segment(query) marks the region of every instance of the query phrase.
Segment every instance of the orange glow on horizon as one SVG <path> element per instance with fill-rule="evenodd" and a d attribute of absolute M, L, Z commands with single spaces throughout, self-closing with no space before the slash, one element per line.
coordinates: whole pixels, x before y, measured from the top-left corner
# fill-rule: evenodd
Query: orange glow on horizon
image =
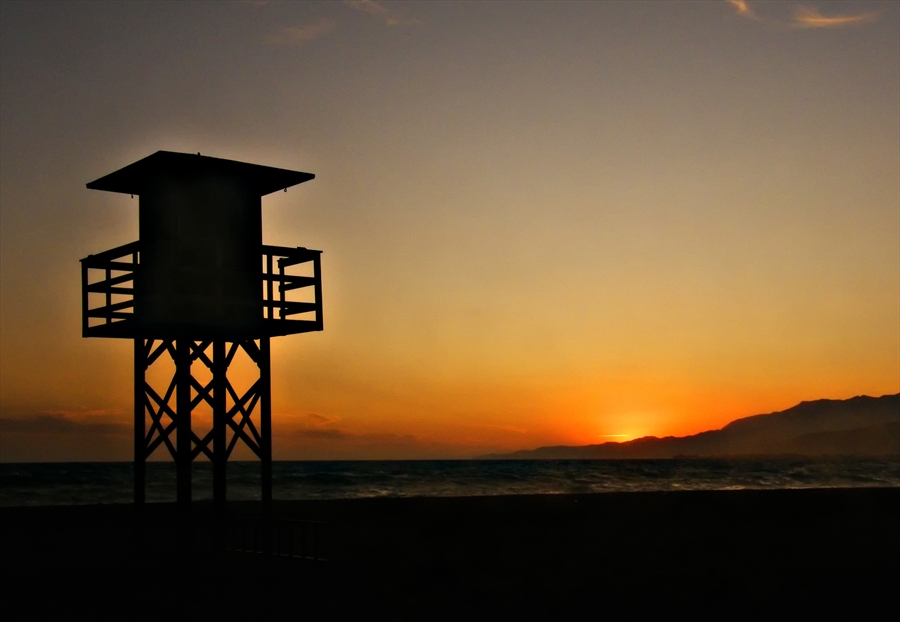
<path fill-rule="evenodd" d="M 0 271 L 0 460 L 130 459 L 133 409 L 132 343 L 122 339 L 81 339 L 79 258 L 139 239 L 138 197 L 86 190 L 85 183 L 160 149 L 313 172 L 315 180 L 261 199 L 264 244 L 321 249 L 324 331 L 272 340 L 272 412 L 275 459 L 461 458 L 552 445 L 583 445 L 653 436 L 685 436 L 722 427 L 737 418 L 787 409 L 802 401 L 900 393 L 900 138 L 899 4 L 845 9 L 734 0 L 714 3 L 622 3 L 422 4 L 370 18 L 343 3 L 217 3 L 77 4 L 5 3 L 3 9 Z M 240 359 L 230 374 L 244 388 L 257 376 L 251 362 Z M 164 385 L 168 371 L 162 361 L 151 379 Z M 195 420 L 206 427 L 210 413 L 201 406 Z"/>

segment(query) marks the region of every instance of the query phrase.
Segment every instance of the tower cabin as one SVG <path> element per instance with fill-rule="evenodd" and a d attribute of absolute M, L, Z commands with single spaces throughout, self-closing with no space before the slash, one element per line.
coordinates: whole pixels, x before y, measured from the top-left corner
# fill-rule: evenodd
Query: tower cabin
<path fill-rule="evenodd" d="M 300 248 L 265 246 L 262 242 L 262 197 L 314 179 L 313 174 L 191 154 L 160 151 L 87 184 L 87 188 L 139 196 L 139 241 L 82 259 L 83 285 L 83 336 L 89 337 L 227 340 L 255 339 L 322 329 L 319 252 Z M 314 288 L 313 300 L 291 301 L 286 292 L 307 287 Z M 308 262 L 314 264 L 313 274 L 289 276 L 285 268 Z M 89 282 L 91 269 L 107 272 L 99 281 Z"/>

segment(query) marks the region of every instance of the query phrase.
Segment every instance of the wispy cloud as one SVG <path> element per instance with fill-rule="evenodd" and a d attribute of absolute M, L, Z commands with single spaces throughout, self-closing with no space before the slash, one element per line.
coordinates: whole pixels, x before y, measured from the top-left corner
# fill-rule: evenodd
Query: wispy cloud
<path fill-rule="evenodd" d="M 47 411 L 35 413 L 3 413 L 0 424 L 0 462 L 29 462 L 107 460 L 128 460 L 131 455 L 133 430 L 127 414 L 120 411 L 86 410 L 70 411 Z"/>
<path fill-rule="evenodd" d="M 513 432 L 517 434 L 526 434 L 530 431 L 528 429 L 519 427 L 504 425 L 482 424 L 477 427 L 485 427 L 495 429 L 499 429 L 504 431 Z"/>
<path fill-rule="evenodd" d="M 417 18 L 412 18 L 400 13 L 394 13 L 396 14 L 391 14 L 386 17 L 386 24 L 389 26 L 397 26 L 418 25 L 423 22 Z"/>
<path fill-rule="evenodd" d="M 375 15 L 382 15 L 388 12 L 388 9 L 382 5 L 372 0 L 345 0 L 345 5 L 356 10 Z"/>
<path fill-rule="evenodd" d="M 734 10 L 738 16 L 775 26 L 806 29 L 823 28 L 836 28 L 860 25 L 874 21 L 878 17 L 878 12 L 870 12 L 855 14 L 845 14 L 823 15 L 817 8 L 806 6 L 795 7 L 789 18 L 785 13 L 782 17 L 760 14 L 745 0 L 725 0 Z"/>
<path fill-rule="evenodd" d="M 749 6 L 745 0 L 726 0 L 736 10 L 737 14 L 743 17 L 755 20 L 759 20 L 758 16 Z"/>
<path fill-rule="evenodd" d="M 377 445 L 381 444 L 385 446 L 406 445 L 417 445 L 420 441 L 416 436 L 390 433 L 374 433 L 356 430 L 350 430 L 340 424 L 342 418 L 312 412 L 291 416 L 292 421 L 283 426 L 279 430 L 279 435 L 285 439 L 302 439 L 314 443 L 326 443 L 330 445 L 334 443 L 345 446 Z"/>
<path fill-rule="evenodd" d="M 410 17 L 403 11 L 393 11 L 384 5 L 373 0 L 345 0 L 344 4 L 352 9 L 366 13 L 375 16 L 384 21 L 386 25 L 391 26 L 417 25 L 423 23 L 419 19 Z"/>
<path fill-rule="evenodd" d="M 302 26 L 287 26 L 283 27 L 266 37 L 265 42 L 274 45 L 280 45 L 303 46 L 310 42 L 328 35 L 335 28 L 335 21 L 328 18 L 322 18 L 310 24 Z"/>
<path fill-rule="evenodd" d="M 347 430 L 335 428 L 296 428 L 292 430 L 282 431 L 280 435 L 287 439 L 294 437 L 316 441 L 337 442 L 344 444 L 359 445 L 382 445 L 386 446 L 397 445 L 414 445 L 419 443 L 419 439 L 413 435 L 392 434 L 388 433 L 380 434 L 351 432 Z"/>
<path fill-rule="evenodd" d="M 846 14 L 830 15 L 831 16 L 822 15 L 816 8 L 803 7 L 799 7 L 794 11 L 792 26 L 798 28 L 838 28 L 842 27 L 855 26 L 874 21 L 877 16 L 877 12 L 870 12 L 853 15 Z"/>
<path fill-rule="evenodd" d="M 6 433 L 21 434 L 55 434 L 78 435 L 86 434 L 109 435 L 128 435 L 131 429 L 125 424 L 111 419 L 107 411 L 97 411 L 93 413 L 82 413 L 46 412 L 27 417 L 7 418 L 0 418 L 0 430 Z"/>
<path fill-rule="evenodd" d="M 307 413 L 295 419 L 295 426 L 291 433 L 298 436 L 315 439 L 330 440 L 343 440 L 352 436 L 349 432 L 332 427 L 331 426 L 339 421 L 337 418 L 316 413 Z"/>
<path fill-rule="evenodd" d="M 353 435 L 348 432 L 337 429 L 300 429 L 295 432 L 296 435 L 309 438 L 329 440 L 343 440 L 351 437 Z"/>
<path fill-rule="evenodd" d="M 302 418 L 311 424 L 317 427 L 319 427 L 331 424 L 336 422 L 339 420 L 337 418 L 324 415 L 317 413 L 308 413 Z"/>

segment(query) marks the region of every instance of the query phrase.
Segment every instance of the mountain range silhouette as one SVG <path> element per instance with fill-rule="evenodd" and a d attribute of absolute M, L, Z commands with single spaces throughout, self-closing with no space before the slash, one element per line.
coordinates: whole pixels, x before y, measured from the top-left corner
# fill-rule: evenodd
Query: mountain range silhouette
<path fill-rule="evenodd" d="M 719 429 L 684 437 L 645 437 L 628 441 L 579 446 L 551 446 L 502 454 L 479 455 L 478 459 L 652 459 L 686 457 L 715 457 L 792 455 L 815 456 L 900 456 L 900 394 L 879 397 L 859 396 L 844 400 L 821 400 L 802 402 L 788 410 L 738 419 Z"/>

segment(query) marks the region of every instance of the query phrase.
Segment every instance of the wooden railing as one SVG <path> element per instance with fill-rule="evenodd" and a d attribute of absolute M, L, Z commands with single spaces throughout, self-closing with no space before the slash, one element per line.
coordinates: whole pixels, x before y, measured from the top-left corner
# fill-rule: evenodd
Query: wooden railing
<path fill-rule="evenodd" d="M 258 336 L 276 336 L 323 330 L 322 303 L 321 251 L 299 248 L 262 245 L 262 290 L 261 309 L 262 323 Z M 102 337 L 133 338 L 140 335 L 135 297 L 136 286 L 140 278 L 140 241 L 131 243 L 82 259 L 82 332 L 84 337 Z M 96 294 L 102 295 L 102 303 L 96 304 Z M 145 335 L 164 339 L 165 335 Z M 305 274 L 295 273 L 305 269 Z"/>
<path fill-rule="evenodd" d="M 81 260 L 82 282 L 82 332 L 84 337 L 101 336 L 124 336 L 132 327 L 135 314 L 135 282 L 138 277 L 139 261 L 139 242 L 136 241 L 95 255 L 91 255 Z M 103 295 L 103 303 L 99 306 L 91 306 L 91 293 Z M 102 275 L 101 280 L 90 282 L 99 270 Z"/>
<path fill-rule="evenodd" d="M 322 309 L 321 251 L 307 249 L 302 247 L 295 248 L 263 245 L 264 270 L 263 275 L 263 306 L 264 318 L 271 336 L 291 333 L 323 330 Z M 306 288 L 312 288 L 311 301 L 294 301 L 289 299 L 289 292 L 300 290 Z M 300 266 L 311 269 L 311 274 L 299 275 L 289 273 L 287 269 Z M 302 314 L 313 314 L 312 319 L 291 318 Z"/>

